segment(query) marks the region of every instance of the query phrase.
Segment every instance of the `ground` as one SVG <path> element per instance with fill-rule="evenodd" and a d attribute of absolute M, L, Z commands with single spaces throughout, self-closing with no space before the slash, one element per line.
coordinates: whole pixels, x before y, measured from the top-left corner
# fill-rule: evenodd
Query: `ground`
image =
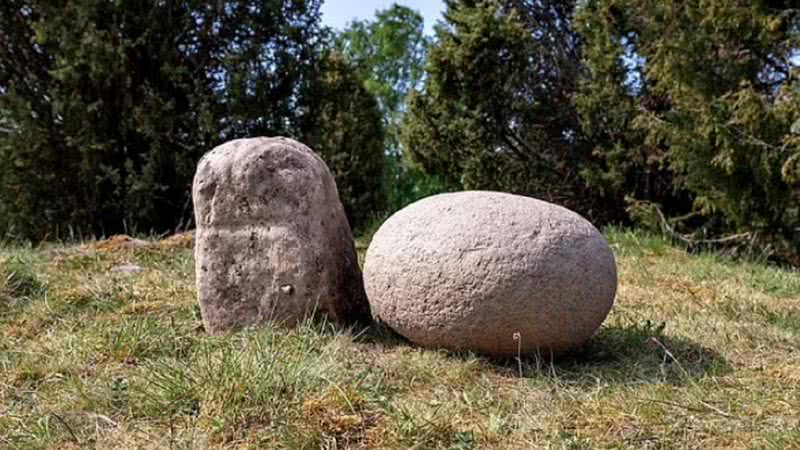
<path fill-rule="evenodd" d="M 655 237 L 621 230 L 606 230 L 619 264 L 619 291 L 614 309 L 596 338 L 575 353 L 556 361 L 533 358 L 493 360 L 473 355 L 418 349 L 380 329 L 340 330 L 317 320 L 294 330 L 266 329 L 213 337 L 203 331 L 193 285 L 193 262 L 186 238 L 153 244 L 123 238 L 80 246 L 0 248 L 0 448 L 39 449 L 117 448 L 144 449 L 345 448 L 494 449 L 527 448 L 587 449 L 594 448 L 800 448 L 800 273 L 751 262 L 734 262 L 708 254 L 690 255 Z M 126 263 L 128 271 L 110 271 Z"/>

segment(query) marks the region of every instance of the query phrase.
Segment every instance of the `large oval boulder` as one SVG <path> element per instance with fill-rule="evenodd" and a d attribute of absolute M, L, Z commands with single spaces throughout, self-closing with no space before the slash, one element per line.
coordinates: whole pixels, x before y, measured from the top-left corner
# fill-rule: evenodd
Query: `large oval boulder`
<path fill-rule="evenodd" d="M 471 351 L 501 356 L 536 353 L 561 353 L 589 339 L 605 319 L 613 303 L 617 284 L 615 259 L 607 243 L 594 226 L 577 214 L 565 208 L 532 198 L 497 192 L 473 191 L 438 195 L 418 201 L 390 217 L 375 234 L 367 252 L 364 269 L 365 285 L 373 316 L 412 342 L 423 346 Z"/>
<path fill-rule="evenodd" d="M 200 160 L 193 186 L 194 211 L 197 223 L 195 253 L 197 293 L 206 330 L 213 333 L 275 321 L 292 325 L 317 312 L 339 322 L 349 322 L 369 317 L 369 312 L 355 251 L 353 238 L 331 173 L 323 161 L 304 144 L 285 138 L 255 138 L 231 141 L 210 151 Z"/>

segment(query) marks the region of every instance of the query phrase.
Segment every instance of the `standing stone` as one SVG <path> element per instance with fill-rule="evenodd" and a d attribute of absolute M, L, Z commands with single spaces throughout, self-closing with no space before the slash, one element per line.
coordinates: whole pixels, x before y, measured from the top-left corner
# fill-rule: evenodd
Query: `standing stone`
<path fill-rule="evenodd" d="M 615 260 L 612 251 L 599 231 L 579 215 L 565 208 L 532 198 L 496 192 L 460 192 L 429 197 L 407 207 L 389 218 L 375 234 L 367 252 L 364 268 L 366 290 L 374 317 L 418 345 L 506 356 L 539 352 L 545 354 L 565 351 L 589 339 L 605 319 L 613 303 L 617 284 Z"/>
<path fill-rule="evenodd" d="M 195 254 L 197 292 L 206 331 L 217 333 L 272 321 L 293 325 L 313 314 L 322 314 L 337 322 L 351 322 L 368 317 L 368 308 L 356 256 L 352 234 L 337 192 L 333 176 L 323 161 L 305 145 L 287 138 L 254 138 L 231 141 L 215 148 L 201 159 L 193 183 L 194 212 L 197 224 Z"/>

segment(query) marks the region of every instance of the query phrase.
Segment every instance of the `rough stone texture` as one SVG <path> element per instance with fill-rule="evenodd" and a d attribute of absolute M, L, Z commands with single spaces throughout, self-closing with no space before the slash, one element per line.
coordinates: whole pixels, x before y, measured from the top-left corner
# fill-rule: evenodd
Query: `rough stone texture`
<path fill-rule="evenodd" d="M 193 186 L 194 211 L 197 225 L 195 251 L 196 279 L 199 303 L 206 328 L 211 334 L 272 321 L 293 325 L 314 313 L 321 313 L 338 322 L 350 322 L 368 317 L 369 312 L 356 256 L 352 234 L 339 198 L 333 177 L 326 165 L 315 153 L 301 143 L 285 138 L 256 138 L 231 141 L 214 149 L 203 157 L 199 164 Z"/>
<path fill-rule="evenodd" d="M 616 265 L 612 251 L 599 231 L 579 215 L 565 208 L 532 198 L 496 192 L 473 191 L 438 195 L 414 203 L 389 218 L 376 233 L 367 252 L 364 269 L 365 285 L 373 316 L 413 342 L 423 346 L 473 351 L 502 356 L 535 353 L 559 353 L 586 341 L 598 329 L 610 310 L 616 293 Z"/>

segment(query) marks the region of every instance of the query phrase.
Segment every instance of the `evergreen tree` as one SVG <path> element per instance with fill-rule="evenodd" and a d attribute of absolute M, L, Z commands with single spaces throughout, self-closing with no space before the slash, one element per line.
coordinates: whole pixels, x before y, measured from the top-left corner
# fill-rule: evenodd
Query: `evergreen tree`
<path fill-rule="evenodd" d="M 579 11 L 578 26 L 586 41 L 586 63 L 592 75 L 583 86 L 578 100 L 586 130 L 597 144 L 595 151 L 603 162 L 595 168 L 596 182 L 645 200 L 669 201 L 669 196 L 662 195 L 667 180 L 675 192 L 691 193 L 694 210 L 708 218 L 703 224 L 709 231 L 742 230 L 792 238 L 800 224 L 798 173 L 800 102 L 797 56 L 800 45 L 800 9 L 788 2 L 770 1 L 587 0 Z M 661 173 L 655 193 L 637 186 L 645 173 Z"/>
<path fill-rule="evenodd" d="M 359 75 L 346 58 L 332 51 L 323 60 L 311 91 L 314 93 L 302 132 L 304 141 L 322 156 L 333 173 L 351 226 L 359 230 L 364 228 L 372 218 L 385 212 L 386 198 L 383 186 L 384 174 L 384 157 L 383 153 L 384 135 L 382 116 L 375 97 L 368 91 Z"/>
<path fill-rule="evenodd" d="M 73 229 L 85 234 L 110 234 L 128 229 L 166 231 L 185 224 L 191 216 L 190 185 L 199 156 L 223 141 L 247 136 L 282 135 L 303 139 L 306 124 L 315 122 L 318 77 L 327 76 L 321 66 L 329 41 L 328 32 L 320 26 L 319 0 L 248 0 L 209 2 L 190 0 L 175 1 L 91 0 L 65 1 L 11 0 L 0 3 L 0 236 L 11 234 L 25 238 L 64 237 Z M 350 142 L 339 142 L 340 150 L 326 146 L 325 153 L 381 151 L 371 146 L 352 147 Z M 359 187 L 344 185 L 339 189 L 360 197 Z M 365 173 L 378 176 L 368 161 Z M 346 122 L 346 126 L 361 127 L 358 120 Z M 369 157 L 350 158 L 354 165 Z M 351 198 L 342 198 L 353 212 Z"/>
<path fill-rule="evenodd" d="M 430 48 L 426 64 L 427 76 L 423 88 L 412 95 L 402 134 L 404 146 L 412 157 L 429 173 L 442 175 L 449 184 L 471 189 L 494 189 L 528 194 L 569 206 L 591 215 L 598 212 L 584 191 L 578 168 L 584 155 L 583 144 L 580 138 L 578 116 L 572 100 L 581 72 L 578 37 L 571 29 L 574 0 L 551 0 L 532 2 L 520 0 L 449 0 L 444 23 L 437 27 L 437 42 Z"/>

